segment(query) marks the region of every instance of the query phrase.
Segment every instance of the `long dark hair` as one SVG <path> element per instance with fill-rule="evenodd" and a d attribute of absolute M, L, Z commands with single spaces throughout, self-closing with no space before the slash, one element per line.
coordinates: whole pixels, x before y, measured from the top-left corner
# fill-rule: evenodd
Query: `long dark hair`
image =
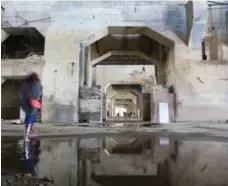
<path fill-rule="evenodd" d="M 37 73 L 33 72 L 30 74 L 29 74 L 25 80 L 28 84 L 29 83 L 36 81 L 40 82 L 40 79 Z"/>

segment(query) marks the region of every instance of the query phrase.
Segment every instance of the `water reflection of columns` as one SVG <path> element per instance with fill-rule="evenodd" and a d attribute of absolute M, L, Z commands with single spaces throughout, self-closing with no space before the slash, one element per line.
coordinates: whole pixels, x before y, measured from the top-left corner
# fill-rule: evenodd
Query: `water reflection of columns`
<path fill-rule="evenodd" d="M 78 138 L 77 143 L 77 186 L 81 186 L 81 172 L 82 168 L 80 158 L 80 141 Z"/>

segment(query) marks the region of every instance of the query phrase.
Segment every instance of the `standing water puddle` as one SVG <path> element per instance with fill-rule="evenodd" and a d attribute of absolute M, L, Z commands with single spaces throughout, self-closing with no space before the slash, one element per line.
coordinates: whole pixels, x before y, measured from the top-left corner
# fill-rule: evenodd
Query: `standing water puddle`
<path fill-rule="evenodd" d="M 97 186 L 101 185 L 112 186 L 149 186 L 153 185 L 162 186 L 223 186 L 228 185 L 228 143 L 209 140 L 190 140 L 178 139 L 174 137 L 156 136 L 152 137 L 144 136 L 137 137 L 113 136 L 103 138 L 63 139 L 52 139 L 48 138 L 40 139 L 31 139 L 28 143 L 24 144 L 22 140 L 10 138 L 2 138 L 2 185 L 16 185 L 20 186 L 27 185 L 45 185 L 68 186 Z M 27 173 L 26 175 L 21 173 Z"/>

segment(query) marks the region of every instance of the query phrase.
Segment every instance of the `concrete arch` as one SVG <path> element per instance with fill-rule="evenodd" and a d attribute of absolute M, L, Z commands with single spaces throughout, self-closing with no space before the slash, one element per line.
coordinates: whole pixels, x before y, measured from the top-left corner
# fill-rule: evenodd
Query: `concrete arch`
<path fill-rule="evenodd" d="M 112 89 L 111 84 L 107 84 L 104 88 L 104 93 L 106 94 L 108 89 L 111 89 L 111 87 Z"/>

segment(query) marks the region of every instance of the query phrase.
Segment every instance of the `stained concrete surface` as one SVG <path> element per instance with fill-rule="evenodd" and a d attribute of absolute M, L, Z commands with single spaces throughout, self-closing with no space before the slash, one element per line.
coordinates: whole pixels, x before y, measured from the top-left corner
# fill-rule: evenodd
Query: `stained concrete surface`
<path fill-rule="evenodd" d="M 223 186 L 228 185 L 228 164 L 226 160 L 228 153 L 228 142 L 221 140 L 215 140 L 212 136 L 208 141 L 202 138 L 188 139 L 174 135 L 171 137 L 161 134 L 154 136 L 150 136 L 141 134 L 137 135 L 126 135 L 107 135 L 102 137 L 64 138 L 31 138 L 28 143 L 33 151 L 27 151 L 34 160 L 32 166 L 36 173 L 35 178 L 44 177 L 46 176 L 54 180 L 54 185 L 59 186 L 65 185 L 66 186 L 75 185 L 79 186 L 118 185 L 154 185 L 165 186 L 186 186 L 190 185 L 205 186 Z M 12 175 L 25 172 L 26 164 L 24 153 L 27 150 L 22 138 L 2 137 L 2 170 L 5 174 L 2 178 L 4 180 L 5 175 Z"/>

